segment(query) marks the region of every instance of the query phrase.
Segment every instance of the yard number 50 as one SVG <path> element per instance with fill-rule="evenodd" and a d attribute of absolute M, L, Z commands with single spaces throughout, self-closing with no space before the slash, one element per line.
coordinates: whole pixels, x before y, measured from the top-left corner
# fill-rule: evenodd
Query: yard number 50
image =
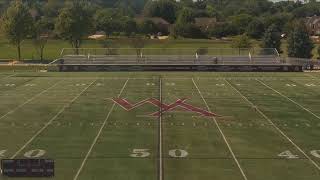
<path fill-rule="evenodd" d="M 132 152 L 132 154 L 130 154 L 130 157 L 139 158 L 144 158 L 149 156 L 152 154 L 149 151 L 149 149 L 133 149 Z M 169 156 L 176 158 L 183 158 L 188 156 L 188 152 L 184 150 L 180 149 L 172 149 L 174 150 L 169 150 Z"/>

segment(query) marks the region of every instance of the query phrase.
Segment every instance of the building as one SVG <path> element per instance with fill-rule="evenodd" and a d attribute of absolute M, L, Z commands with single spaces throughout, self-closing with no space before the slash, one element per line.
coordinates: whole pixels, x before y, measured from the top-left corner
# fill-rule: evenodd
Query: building
<path fill-rule="evenodd" d="M 306 21 L 306 25 L 310 35 L 313 36 L 315 36 L 320 35 L 320 16 L 314 16 L 312 17 L 307 17 Z"/>
<path fill-rule="evenodd" d="M 199 28 L 204 32 L 207 31 L 212 28 L 217 24 L 217 20 L 216 18 L 202 17 L 198 17 L 200 18 L 195 18 L 195 25 Z"/>
<path fill-rule="evenodd" d="M 135 20 L 138 24 L 140 24 L 146 21 L 150 21 L 154 23 L 157 27 L 159 29 L 163 32 L 169 32 L 171 24 L 162 18 L 158 17 L 146 17 L 140 16 L 142 17 L 136 17 Z"/>

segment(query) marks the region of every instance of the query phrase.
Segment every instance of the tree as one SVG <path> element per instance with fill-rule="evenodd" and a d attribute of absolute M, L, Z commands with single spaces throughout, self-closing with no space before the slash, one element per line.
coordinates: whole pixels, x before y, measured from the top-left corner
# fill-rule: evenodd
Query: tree
<path fill-rule="evenodd" d="M 176 24 L 171 30 L 171 36 L 176 37 L 181 36 L 179 37 L 190 38 L 207 38 L 205 34 L 200 30 L 201 29 L 195 26 L 196 25 L 189 23 L 185 23 L 187 24 Z"/>
<path fill-rule="evenodd" d="M 309 37 L 308 32 L 305 26 L 302 22 L 297 22 L 294 29 L 290 34 L 288 38 L 288 53 L 289 57 L 306 58 L 311 58 L 312 56 L 312 51 L 314 47 L 314 45 Z"/>
<path fill-rule="evenodd" d="M 194 18 L 194 12 L 189 8 L 184 8 L 178 13 L 178 17 L 176 23 L 179 24 L 194 23 L 195 19 Z"/>
<path fill-rule="evenodd" d="M 144 34 L 154 34 L 158 32 L 159 32 L 159 31 L 156 25 L 150 20 L 145 20 L 147 21 L 143 21 L 140 25 L 139 23 L 139 32 L 143 33 Z"/>
<path fill-rule="evenodd" d="M 99 41 L 102 46 L 102 47 L 106 49 L 105 54 L 106 55 L 117 55 L 118 53 L 118 47 L 117 42 L 113 41 L 115 40 L 109 39 L 104 39 Z"/>
<path fill-rule="evenodd" d="M 146 16 L 153 17 L 161 17 L 167 21 L 171 23 L 173 23 L 176 19 L 177 15 L 178 7 L 177 3 L 173 0 L 158 0 L 156 1 L 150 0 L 146 5 L 144 9 L 144 13 Z"/>
<path fill-rule="evenodd" d="M 252 20 L 253 19 L 251 15 L 245 14 L 238 14 L 240 15 L 233 16 L 228 19 L 230 19 L 232 24 L 236 27 L 237 27 L 239 34 L 241 34 L 245 32 L 248 26 Z"/>
<path fill-rule="evenodd" d="M 46 2 L 44 6 L 43 5 L 44 13 L 47 17 L 56 17 L 58 15 L 59 9 L 63 7 L 63 2 L 64 4 L 63 0 L 47 0 L 47 4 Z"/>
<path fill-rule="evenodd" d="M 60 13 L 57 19 L 55 27 L 56 30 L 58 35 L 64 39 L 69 41 L 73 48 L 75 48 L 76 54 L 78 54 L 78 48 L 81 46 L 83 37 L 87 37 L 93 28 L 93 23 L 92 13 L 87 2 L 82 0 L 77 0 L 79 1 L 73 1 L 65 6 Z"/>
<path fill-rule="evenodd" d="M 6 36 L 10 43 L 17 47 L 18 58 L 19 62 L 21 59 L 21 45 L 22 41 L 26 39 L 31 32 L 32 28 L 32 24 L 33 20 L 27 8 L 20 0 L 17 0 L 13 2 L 4 14 L 1 19 L 1 30 L 5 36 Z"/>
<path fill-rule="evenodd" d="M 217 37 L 215 38 L 220 38 L 232 35 L 237 35 L 238 33 L 237 27 L 232 24 L 228 23 L 221 23 L 219 24 L 218 24 L 210 30 L 210 36 Z"/>
<path fill-rule="evenodd" d="M 145 47 L 147 42 L 146 39 L 145 39 L 142 37 L 134 37 L 136 38 L 132 38 L 130 42 L 130 45 L 135 49 L 137 57 L 138 58 L 142 56 L 142 51 L 144 47 Z"/>
<path fill-rule="evenodd" d="M 249 24 L 246 31 L 249 37 L 258 39 L 262 37 L 264 33 L 265 29 L 264 25 L 262 21 L 258 19 L 256 19 L 249 23 Z"/>
<path fill-rule="evenodd" d="M 239 54 L 241 53 L 241 49 L 245 49 L 253 47 L 252 46 L 252 44 L 250 39 L 247 35 L 243 34 L 243 35 L 238 36 L 234 39 L 233 39 L 232 43 L 232 47 L 235 48 L 239 49 Z"/>
<path fill-rule="evenodd" d="M 36 51 L 39 56 L 41 61 L 43 61 L 44 57 L 44 49 L 47 43 L 50 29 L 50 23 L 47 18 L 42 18 L 34 23 L 34 29 L 32 37 L 33 37 L 33 44 L 35 47 Z"/>
<path fill-rule="evenodd" d="M 106 36 L 110 36 L 113 32 L 122 30 L 121 29 L 121 25 L 120 22 L 119 17 L 116 16 L 114 11 L 109 9 L 101 9 L 103 10 L 99 10 L 95 13 L 94 18 L 95 26 L 96 30 L 100 31 L 104 31 L 106 34 Z"/>
<path fill-rule="evenodd" d="M 127 37 L 129 37 L 137 32 L 137 25 L 135 21 L 132 18 L 126 17 L 121 21 L 122 23 L 122 31 L 124 32 Z"/>
<path fill-rule="evenodd" d="M 266 48 L 273 48 L 277 49 L 278 52 L 281 52 L 281 34 L 278 29 L 276 25 L 273 25 L 269 27 L 264 34 L 262 41 L 261 47 Z"/>

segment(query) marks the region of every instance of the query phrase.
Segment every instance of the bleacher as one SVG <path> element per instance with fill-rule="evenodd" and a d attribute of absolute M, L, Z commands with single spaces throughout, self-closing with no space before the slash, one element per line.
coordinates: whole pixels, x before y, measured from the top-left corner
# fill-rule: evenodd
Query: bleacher
<path fill-rule="evenodd" d="M 84 55 L 68 55 L 63 57 L 63 64 L 89 64 L 100 65 L 98 64 L 107 65 L 129 65 L 127 64 L 136 65 L 141 65 L 145 64 L 152 65 L 158 65 L 169 64 L 184 65 L 188 64 L 189 65 L 247 65 L 252 64 L 261 65 L 278 64 L 282 63 L 275 57 L 271 56 L 256 56 L 252 57 L 246 56 L 213 56 L 207 55 L 201 56 L 181 55 L 177 56 L 171 55 L 149 55 L 145 56 L 123 55 L 90 55 L 92 56 Z"/>
<path fill-rule="evenodd" d="M 278 53 L 275 49 L 211 49 L 207 48 L 189 49 L 114 49 L 99 49 L 64 49 L 61 53 L 61 58 L 52 62 L 51 65 L 58 65 L 61 71 L 118 71 L 131 70 L 152 71 L 156 70 L 163 71 L 186 70 L 195 71 L 279 71 L 302 71 L 302 65 L 295 65 L 289 64 L 281 59 Z"/>

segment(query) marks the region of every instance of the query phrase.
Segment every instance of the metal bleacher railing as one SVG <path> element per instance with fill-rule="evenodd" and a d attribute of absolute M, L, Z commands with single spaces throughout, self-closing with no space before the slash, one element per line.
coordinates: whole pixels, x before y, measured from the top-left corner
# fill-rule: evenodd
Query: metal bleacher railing
<path fill-rule="evenodd" d="M 198 64 L 209 65 L 227 65 L 231 64 L 248 65 L 257 65 L 264 64 L 262 65 L 282 64 L 286 62 L 281 61 L 279 54 L 276 49 L 262 49 L 258 48 L 244 49 L 222 48 L 182 48 L 178 49 L 174 48 L 121 48 L 117 49 L 107 48 L 85 48 L 75 49 L 69 48 L 61 50 L 61 58 L 51 63 L 54 64 L 69 64 L 100 65 L 98 64 L 104 65 L 108 64 L 113 65 L 141 65 L 146 64 L 150 65 L 180 64 L 187 64 L 194 65 Z"/>

